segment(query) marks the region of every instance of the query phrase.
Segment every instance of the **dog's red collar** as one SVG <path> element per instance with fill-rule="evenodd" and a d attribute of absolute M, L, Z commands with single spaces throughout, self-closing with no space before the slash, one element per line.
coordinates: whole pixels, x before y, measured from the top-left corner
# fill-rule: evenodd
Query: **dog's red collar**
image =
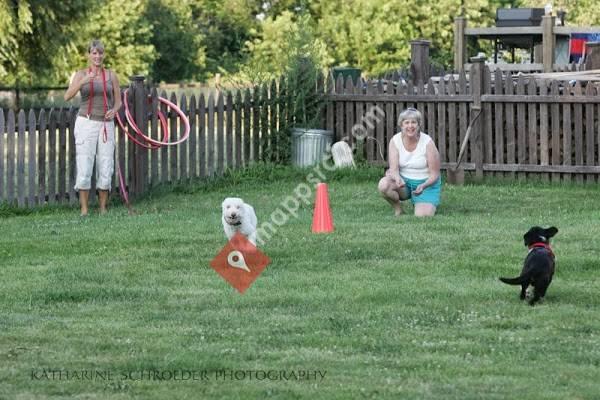
<path fill-rule="evenodd" d="M 535 248 L 544 248 L 550 253 L 553 258 L 555 258 L 555 256 L 549 244 L 541 242 L 537 242 L 528 246 L 529 250 L 533 250 Z"/>

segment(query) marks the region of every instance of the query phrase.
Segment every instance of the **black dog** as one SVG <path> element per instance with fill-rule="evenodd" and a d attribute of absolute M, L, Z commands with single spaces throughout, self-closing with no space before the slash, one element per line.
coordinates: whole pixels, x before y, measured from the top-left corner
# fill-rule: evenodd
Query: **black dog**
<path fill-rule="evenodd" d="M 559 230 L 555 227 L 551 227 L 547 229 L 535 226 L 531 228 L 524 236 L 524 244 L 530 249 L 524 263 L 523 268 L 520 276 L 515 278 L 499 278 L 503 283 L 514 285 L 521 285 L 521 290 L 520 297 L 523 301 L 526 297 L 526 291 L 529 285 L 534 286 L 534 293 L 528 304 L 533 305 L 539 300 L 544 297 L 552 279 L 555 269 L 555 257 L 550 247 L 550 238 L 556 235 Z"/>

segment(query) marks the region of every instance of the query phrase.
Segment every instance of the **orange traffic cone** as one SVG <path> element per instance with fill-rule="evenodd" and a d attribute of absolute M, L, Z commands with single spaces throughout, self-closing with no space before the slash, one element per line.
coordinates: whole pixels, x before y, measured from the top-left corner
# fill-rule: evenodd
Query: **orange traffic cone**
<path fill-rule="evenodd" d="M 318 183 L 317 188 L 313 219 L 312 230 L 313 233 L 326 233 L 333 232 L 334 229 L 332 216 L 330 208 L 327 187 L 326 183 Z"/>

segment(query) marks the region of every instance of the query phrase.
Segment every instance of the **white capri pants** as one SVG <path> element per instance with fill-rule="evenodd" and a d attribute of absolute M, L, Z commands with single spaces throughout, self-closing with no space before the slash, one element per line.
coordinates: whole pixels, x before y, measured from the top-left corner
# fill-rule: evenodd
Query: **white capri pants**
<path fill-rule="evenodd" d="M 110 190 L 114 168 L 115 130 L 114 121 L 97 121 L 78 116 L 75 123 L 74 132 L 76 151 L 76 181 L 74 190 L 91 190 L 91 179 L 95 158 L 96 164 L 96 188 L 99 190 Z M 104 142 L 104 125 L 107 133 L 106 142 Z"/>

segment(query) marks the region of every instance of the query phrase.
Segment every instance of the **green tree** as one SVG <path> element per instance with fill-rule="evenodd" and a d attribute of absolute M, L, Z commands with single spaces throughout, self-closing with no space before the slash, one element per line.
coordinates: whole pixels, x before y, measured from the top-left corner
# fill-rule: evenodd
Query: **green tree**
<path fill-rule="evenodd" d="M 153 33 L 150 40 L 158 55 L 151 68 L 151 76 L 153 80 L 158 81 L 170 82 L 201 79 L 206 60 L 205 49 L 202 43 L 202 35 L 199 28 L 193 19 L 191 1 L 185 0 L 150 0 L 144 16 L 153 25 Z"/>
<path fill-rule="evenodd" d="M 253 32 L 256 36 L 253 40 L 245 42 L 245 50 L 248 55 L 248 61 L 241 69 L 241 74 L 237 78 L 253 83 L 269 81 L 287 73 L 287 68 L 292 64 L 292 60 L 298 57 L 299 53 L 310 53 L 314 63 L 322 68 L 329 67 L 333 61 L 329 55 L 324 42 L 316 36 L 316 29 L 309 15 L 299 16 L 287 10 L 275 17 L 268 17 L 262 22 L 260 31 Z M 297 43 L 301 43 L 307 48 L 294 48 Z M 300 22 L 298 18 L 304 19 Z"/>
<path fill-rule="evenodd" d="M 263 0 L 261 8 L 265 18 L 268 17 L 276 17 L 287 11 L 297 15 L 308 13 L 312 18 L 316 17 L 319 10 L 319 5 L 324 2 L 321 0 L 314 1 L 304 0 Z"/>
<path fill-rule="evenodd" d="M 553 6 L 553 11 L 555 15 L 560 10 L 566 11 L 566 24 L 573 26 L 600 26 L 600 8 L 597 0 L 555 0 L 550 2 Z M 543 8 L 549 1 L 537 0 L 523 0 L 522 2 L 524 6 L 531 7 L 536 7 Z"/>
<path fill-rule="evenodd" d="M 151 42 L 152 34 L 152 25 L 144 16 L 148 0 L 107 0 L 101 2 L 102 6 L 89 15 L 85 21 L 81 21 L 77 24 L 74 44 L 63 49 L 61 53 L 56 56 L 61 67 L 55 71 L 55 78 L 60 82 L 66 82 L 73 71 L 86 66 L 88 62 L 87 55 L 87 48 L 90 40 L 97 38 L 104 42 L 106 49 L 106 66 L 115 70 L 119 75 L 121 83 L 126 83 L 131 75 L 149 75 L 157 54 Z"/>
<path fill-rule="evenodd" d="M 461 0 L 440 0 L 433 2 L 426 0 L 330 0 L 321 2 L 318 11 L 320 19 L 317 25 L 320 36 L 326 43 L 337 64 L 359 66 L 366 74 L 375 75 L 407 65 L 410 59 L 410 40 L 424 38 L 432 41 L 432 54 L 440 63 L 448 64 L 452 57 L 453 35 L 453 19 L 461 13 Z M 469 0 L 469 5 L 466 9 L 467 16 L 474 25 L 490 24 L 493 19 L 495 8 L 491 6 L 492 2 L 485 0 Z"/>
<path fill-rule="evenodd" d="M 319 33 L 331 50 L 337 64 L 343 64 L 359 67 L 369 74 L 378 74 L 397 67 L 411 56 L 407 38 L 418 37 L 416 26 L 412 21 L 415 2 L 406 0 L 395 1 L 349 0 L 351 1 L 333 0 L 321 3 L 321 18 L 319 22 Z"/>
<path fill-rule="evenodd" d="M 203 44 L 206 49 L 206 77 L 217 72 L 227 73 L 236 71 L 240 64 L 245 58 L 244 48 L 246 41 L 251 40 L 259 27 L 260 21 L 256 18 L 262 11 L 262 1 L 258 0 L 200 0 L 195 2 L 192 8 L 193 17 L 203 37 Z"/>
<path fill-rule="evenodd" d="M 54 68 L 55 54 L 65 46 L 69 46 L 73 42 L 72 27 L 72 22 L 84 19 L 86 13 L 90 10 L 89 3 L 83 0 L 73 0 L 69 1 L 57 0 L 38 1 L 12 0 L 0 0 L 0 80 L 5 84 L 13 85 L 18 82 L 34 82 L 47 81 Z"/>

